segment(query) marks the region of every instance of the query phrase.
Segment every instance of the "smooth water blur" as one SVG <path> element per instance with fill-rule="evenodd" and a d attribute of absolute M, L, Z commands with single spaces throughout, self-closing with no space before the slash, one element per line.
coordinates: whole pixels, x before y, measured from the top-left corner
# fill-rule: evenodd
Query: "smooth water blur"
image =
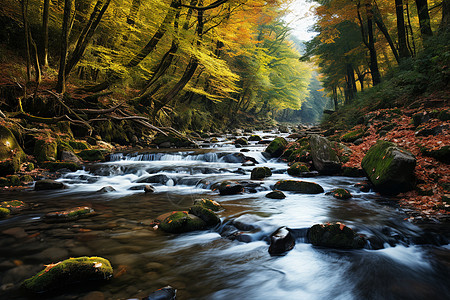
<path fill-rule="evenodd" d="M 27 209 L 0 222 L 0 299 L 32 299 L 17 289 L 20 282 L 41 270 L 43 265 L 78 256 L 101 256 L 110 260 L 115 270 L 115 277 L 104 285 L 76 287 L 55 295 L 45 295 L 40 299 L 81 299 L 92 291 L 100 291 L 106 299 L 123 299 L 144 297 L 154 290 L 169 284 L 178 289 L 177 299 L 448 299 L 450 295 L 449 279 L 450 251 L 449 246 L 419 245 L 418 240 L 424 233 L 420 228 L 404 220 L 406 216 L 387 200 L 373 193 L 362 193 L 353 185 L 362 179 L 324 176 L 303 180 L 317 182 L 327 191 L 337 187 L 349 188 L 354 197 L 349 200 L 339 200 L 325 194 L 305 195 L 286 192 L 287 197 L 281 201 L 264 197 L 277 180 L 291 178 L 286 172 L 287 167 L 285 163 L 265 159 L 261 152 L 265 147 L 252 142 L 247 148 L 251 151 L 243 154 L 272 169 L 273 176 L 261 181 L 255 192 L 229 196 L 220 196 L 210 188 L 214 183 L 229 179 L 250 181 L 251 166 L 243 166 L 230 156 L 240 151 L 222 139 L 218 144 L 208 149 L 164 152 L 120 154 L 112 155 L 110 162 L 89 166 L 86 170 L 65 174 L 60 180 L 71 188 L 60 191 L 28 191 L 0 194 L 0 201 L 18 199 L 27 203 Z M 365 249 L 347 251 L 315 247 L 298 237 L 294 249 L 282 256 L 269 256 L 267 237 L 281 225 L 296 229 L 307 229 L 315 223 L 340 221 L 368 237 L 384 241 L 384 249 L 374 250 L 370 243 Z M 168 211 L 188 209 L 196 198 L 211 198 L 222 204 L 225 210 L 219 213 L 223 224 L 208 230 L 175 235 L 154 230 L 150 225 L 152 219 Z M 88 204 L 99 214 L 69 223 L 47 224 L 40 219 L 45 213 Z M 245 243 L 226 238 L 225 232 L 235 220 L 252 225 L 256 228 L 247 233 L 251 242 Z M 153 183 L 156 193 L 145 195 L 141 188 L 148 183 L 137 183 L 142 179 L 156 174 L 163 175 L 161 183 Z M 104 186 L 113 186 L 117 192 L 97 193 Z"/>

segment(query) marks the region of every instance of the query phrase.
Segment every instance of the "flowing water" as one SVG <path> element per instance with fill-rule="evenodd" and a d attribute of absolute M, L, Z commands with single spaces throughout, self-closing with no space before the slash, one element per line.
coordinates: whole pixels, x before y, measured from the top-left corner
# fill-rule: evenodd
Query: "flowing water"
<path fill-rule="evenodd" d="M 349 200 L 339 200 L 325 194 L 307 195 L 286 192 L 287 197 L 281 201 L 264 197 L 277 180 L 291 178 L 286 172 L 287 164 L 273 160 L 267 160 L 261 153 L 265 146 L 252 142 L 243 154 L 254 159 L 259 165 L 272 168 L 273 176 L 259 182 L 247 193 L 229 196 L 220 196 L 210 188 L 214 183 L 228 179 L 249 181 L 252 166 L 243 166 L 237 153 L 241 150 L 222 140 L 212 148 L 181 151 L 121 154 L 112 154 L 110 162 L 90 165 L 85 170 L 65 174 L 59 180 L 68 185 L 69 189 L 57 191 L 26 191 L 0 194 L 0 201 L 17 199 L 25 202 L 28 208 L 0 222 L 0 299 L 33 299 L 17 288 L 22 280 L 33 275 L 47 265 L 70 257 L 87 256 L 101 256 L 110 260 L 115 270 L 115 277 L 103 285 L 77 287 L 57 294 L 40 296 L 40 299 L 81 299 L 93 290 L 106 299 L 124 299 L 144 297 L 154 290 L 169 284 L 178 289 L 177 299 L 450 299 L 450 247 L 446 245 L 433 245 L 443 240 L 404 220 L 406 216 L 390 201 L 372 192 L 364 193 L 352 186 L 363 178 L 321 176 L 304 180 L 318 182 L 327 191 L 337 187 L 349 188 L 354 197 Z M 337 250 L 312 246 L 300 235 L 293 250 L 281 256 L 269 256 L 267 237 L 281 226 L 305 230 L 316 223 L 340 221 L 368 237 L 370 241 L 365 249 L 357 250 Z M 153 218 L 171 210 L 187 210 L 197 198 L 214 199 L 225 208 L 220 214 L 222 225 L 207 230 L 175 235 L 154 230 L 150 225 Z M 48 212 L 62 210 L 81 205 L 91 206 L 99 214 L 72 222 L 47 224 L 41 218 Z M 156 174 L 163 175 L 156 178 L 161 183 L 154 183 L 156 193 L 144 195 L 140 180 Z M 243 242 L 226 237 L 237 229 L 230 224 L 248 224 Z M 104 186 L 113 186 L 116 192 L 97 193 Z"/>

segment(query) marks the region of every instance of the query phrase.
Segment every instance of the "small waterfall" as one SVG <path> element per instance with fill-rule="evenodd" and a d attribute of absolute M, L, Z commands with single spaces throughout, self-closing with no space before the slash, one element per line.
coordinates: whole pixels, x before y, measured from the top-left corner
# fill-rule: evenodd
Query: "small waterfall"
<path fill-rule="evenodd" d="M 219 160 L 217 153 L 212 152 L 203 154 L 195 154 L 191 152 L 177 152 L 175 153 L 145 153 L 141 154 L 137 153 L 130 153 L 126 154 L 120 153 L 115 153 L 110 155 L 110 162 L 121 161 L 195 161 L 214 162 L 218 162 Z"/>

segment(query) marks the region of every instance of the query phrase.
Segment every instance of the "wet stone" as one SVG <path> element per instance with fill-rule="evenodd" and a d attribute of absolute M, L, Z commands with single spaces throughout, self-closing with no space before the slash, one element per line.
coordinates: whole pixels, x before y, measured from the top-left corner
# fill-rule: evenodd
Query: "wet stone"
<path fill-rule="evenodd" d="M 278 255 L 291 250 L 294 248 L 295 244 L 295 240 L 291 234 L 287 227 L 280 227 L 274 232 L 270 235 L 270 245 L 269 250 L 268 250 L 271 255 Z"/>

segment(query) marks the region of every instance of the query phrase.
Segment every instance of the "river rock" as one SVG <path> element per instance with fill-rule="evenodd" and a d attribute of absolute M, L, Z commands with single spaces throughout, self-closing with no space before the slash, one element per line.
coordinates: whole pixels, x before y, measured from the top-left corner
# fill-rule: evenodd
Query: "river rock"
<path fill-rule="evenodd" d="M 176 294 L 177 290 L 170 286 L 166 286 L 151 293 L 148 297 L 142 298 L 142 300 L 175 300 L 176 298 Z"/>
<path fill-rule="evenodd" d="M 285 227 L 280 227 L 274 232 L 270 235 L 270 245 L 269 250 L 268 250 L 271 255 L 278 255 L 291 250 L 294 248 L 295 244 L 295 240 L 288 229 Z"/>
<path fill-rule="evenodd" d="M 197 199 L 194 201 L 194 205 L 199 205 L 209 209 L 215 212 L 222 210 L 223 208 L 219 203 L 213 200 L 207 199 Z"/>
<path fill-rule="evenodd" d="M 162 220 L 158 227 L 164 231 L 170 233 L 180 233 L 198 230 L 204 229 L 206 227 L 206 223 L 200 218 L 185 211 L 173 211 L 166 217 Z M 163 217 L 161 215 L 158 219 Z"/>
<path fill-rule="evenodd" d="M 214 211 L 204 206 L 199 204 L 200 205 L 196 205 L 192 206 L 189 210 L 189 213 L 198 217 L 205 222 L 207 226 L 214 226 L 220 223 L 220 218 L 216 215 Z"/>
<path fill-rule="evenodd" d="M 316 224 L 311 227 L 308 232 L 308 239 L 312 244 L 316 246 L 320 246 L 332 248 L 351 249 L 356 249 L 363 248 L 366 242 L 364 237 L 358 235 L 350 228 L 340 223 L 334 224 Z"/>
<path fill-rule="evenodd" d="M 261 139 L 262 138 L 258 135 L 251 135 L 248 140 L 251 141 L 260 141 Z"/>
<path fill-rule="evenodd" d="M 325 191 L 324 190 L 319 184 L 311 182 L 304 181 L 288 180 L 280 180 L 275 184 L 274 189 L 277 190 L 286 191 L 290 191 L 307 194 L 317 194 L 322 193 Z"/>
<path fill-rule="evenodd" d="M 253 169 L 251 173 L 251 179 L 254 180 L 261 179 L 272 176 L 272 174 L 271 170 L 267 167 L 257 167 Z"/>
<path fill-rule="evenodd" d="M 50 190 L 63 189 L 67 187 L 61 182 L 49 179 L 44 179 L 42 180 L 36 181 L 35 185 L 34 190 L 38 191 L 39 190 Z"/>
<path fill-rule="evenodd" d="M 156 191 L 154 187 L 151 185 L 145 185 L 144 190 L 144 192 L 145 194 L 150 193 L 154 193 Z"/>
<path fill-rule="evenodd" d="M 311 154 L 314 166 L 319 173 L 327 175 L 336 174 L 340 172 L 341 168 L 341 163 L 336 152 L 332 147 L 331 143 L 325 138 L 315 134 L 310 136 Z"/>
<path fill-rule="evenodd" d="M 236 182 L 228 181 L 222 181 L 218 187 L 218 188 L 220 195 L 233 195 L 238 194 L 243 192 L 244 188 L 242 184 Z"/>
<path fill-rule="evenodd" d="M 274 157 L 279 157 L 282 155 L 288 144 L 287 140 L 282 137 L 277 137 L 271 142 L 265 150 L 265 152 L 270 154 L 271 157 L 276 158 Z"/>
<path fill-rule="evenodd" d="M 415 184 L 415 178 L 414 171 L 416 163 L 415 157 L 409 152 L 403 149 L 399 148 L 396 144 L 381 140 L 380 140 L 373 146 L 372 146 L 362 160 L 361 165 L 368 178 L 377 190 L 381 193 L 394 195 L 399 193 L 408 191 L 414 188 Z"/>
<path fill-rule="evenodd" d="M 84 150 L 78 153 L 79 158 L 80 156 L 83 160 L 88 161 L 105 161 L 104 151 L 100 150 Z"/>
<path fill-rule="evenodd" d="M 93 209 L 87 206 L 79 206 L 81 207 L 77 207 L 62 211 L 54 212 L 47 213 L 44 217 L 44 220 L 51 223 L 56 222 L 66 222 L 75 220 L 93 215 L 95 213 Z"/>
<path fill-rule="evenodd" d="M 338 199 L 340 199 L 344 200 L 349 199 L 354 196 L 346 189 L 340 188 L 336 188 L 338 189 L 333 189 L 333 190 L 327 193 Z"/>
<path fill-rule="evenodd" d="M 289 167 L 287 171 L 289 175 L 294 176 L 302 176 L 302 174 L 307 173 L 310 171 L 307 165 L 303 163 L 299 162 L 296 162 Z"/>
<path fill-rule="evenodd" d="M 100 257 L 81 257 L 77 258 L 71 258 L 55 264 L 48 264 L 45 269 L 30 278 L 25 280 L 22 284 L 23 287 L 28 290 L 35 293 L 42 293 L 54 290 L 58 290 L 73 284 L 92 281 L 98 281 L 107 280 L 113 276 L 113 270 L 109 261 Z"/>
<path fill-rule="evenodd" d="M 78 156 L 74 153 L 70 151 L 66 150 L 62 150 L 64 151 L 61 151 L 61 161 L 66 162 L 70 162 L 74 163 L 81 166 L 82 162 Z"/>
<path fill-rule="evenodd" d="M 235 145 L 240 145 L 244 146 L 248 145 L 248 141 L 244 138 L 242 137 L 240 138 L 239 138 L 234 141 Z"/>
<path fill-rule="evenodd" d="M 49 161 L 56 161 L 57 157 L 57 142 L 55 139 L 48 137 L 44 138 L 42 138 L 36 139 L 34 147 L 34 155 L 36 159 L 40 164 L 40 162 Z"/>
<path fill-rule="evenodd" d="M 103 187 L 96 192 L 99 193 L 107 193 L 114 192 L 117 190 L 114 187 L 110 186 L 106 186 L 104 187 Z"/>
<path fill-rule="evenodd" d="M 269 193 L 265 195 L 265 197 L 273 199 L 282 199 L 286 198 L 285 194 L 281 191 L 277 190 L 273 190 L 275 191 L 269 192 Z"/>
<path fill-rule="evenodd" d="M 162 174 L 158 174 L 156 175 L 152 175 L 138 180 L 137 183 L 154 183 L 165 184 L 171 179 L 166 175 Z"/>

